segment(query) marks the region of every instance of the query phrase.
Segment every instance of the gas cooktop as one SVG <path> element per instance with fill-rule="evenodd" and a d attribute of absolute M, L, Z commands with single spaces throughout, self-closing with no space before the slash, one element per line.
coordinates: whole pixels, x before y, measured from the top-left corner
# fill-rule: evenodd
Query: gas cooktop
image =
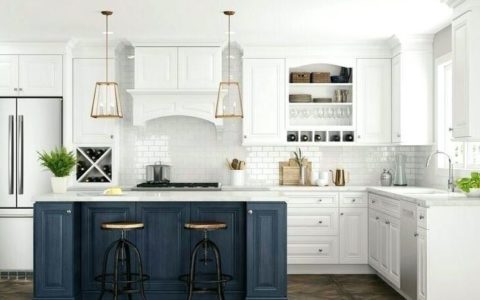
<path fill-rule="evenodd" d="M 144 191 L 221 191 L 221 183 L 216 182 L 198 183 L 189 183 L 167 182 L 146 182 L 138 184 L 135 188 L 131 190 Z"/>

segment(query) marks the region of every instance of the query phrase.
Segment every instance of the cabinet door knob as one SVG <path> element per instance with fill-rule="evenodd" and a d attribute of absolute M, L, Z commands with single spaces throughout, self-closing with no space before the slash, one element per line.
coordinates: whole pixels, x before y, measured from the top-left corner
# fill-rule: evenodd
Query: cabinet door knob
<path fill-rule="evenodd" d="M 419 219 L 424 219 L 424 217 L 425 216 L 421 215 L 420 214 Z"/>
<path fill-rule="evenodd" d="M 400 138 L 401 136 L 401 134 L 397 134 L 397 137 Z"/>
<path fill-rule="evenodd" d="M 322 224 L 324 222 L 321 220 L 317 222 L 320 224 Z"/>
<path fill-rule="evenodd" d="M 376 203 L 376 201 L 374 200 L 372 200 L 372 204 Z"/>
<path fill-rule="evenodd" d="M 378 216 L 374 219 L 379 220 L 379 217 Z"/>
<path fill-rule="evenodd" d="M 448 131 L 453 132 L 454 129 L 452 128 L 448 128 Z"/>
<path fill-rule="evenodd" d="M 355 202 L 356 201 L 355 197 L 353 200 L 352 198 L 352 202 Z"/>
<path fill-rule="evenodd" d="M 322 202 L 323 199 L 319 198 L 321 199 L 318 199 L 318 202 Z"/>
<path fill-rule="evenodd" d="M 247 137 L 247 135 L 244 135 L 245 140 Z"/>
<path fill-rule="evenodd" d="M 18 91 L 18 88 L 14 88 L 14 91 Z"/>
<path fill-rule="evenodd" d="M 251 215 L 253 214 L 253 210 L 248 210 L 248 214 Z"/>
<path fill-rule="evenodd" d="M 356 137 L 359 139 L 362 137 L 359 135 Z"/>
<path fill-rule="evenodd" d="M 386 222 L 385 220 L 385 224 L 389 225 L 390 223 L 391 222 L 387 220 Z"/>
<path fill-rule="evenodd" d="M 23 91 L 23 88 L 19 88 L 19 91 Z"/>
<path fill-rule="evenodd" d="M 109 136 L 111 137 L 109 138 L 114 139 L 114 135 L 113 134 Z"/>
<path fill-rule="evenodd" d="M 318 252 L 322 253 L 323 251 L 323 249 L 318 249 Z"/>
<path fill-rule="evenodd" d="M 67 214 L 71 214 L 71 210 L 69 209 L 67 210 L 66 211 Z"/>
<path fill-rule="evenodd" d="M 414 237 L 418 237 L 418 235 L 420 234 L 416 233 L 415 232 Z"/>
<path fill-rule="evenodd" d="M 343 214 L 345 213 L 340 213 L 341 216 L 345 215 Z"/>

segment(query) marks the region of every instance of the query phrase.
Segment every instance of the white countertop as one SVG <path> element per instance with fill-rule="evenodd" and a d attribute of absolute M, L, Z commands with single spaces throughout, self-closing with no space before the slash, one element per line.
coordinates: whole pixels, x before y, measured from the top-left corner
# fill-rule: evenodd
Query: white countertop
<path fill-rule="evenodd" d="M 269 191 L 292 192 L 366 192 L 368 187 L 366 186 L 242 186 L 238 187 L 236 186 L 222 186 L 222 191 Z"/>
<path fill-rule="evenodd" d="M 113 202 L 117 201 L 126 202 L 182 202 L 198 201 L 203 202 L 286 202 L 288 199 L 281 192 L 269 191 L 190 191 L 163 191 L 159 192 L 149 191 L 124 191 L 124 195 L 112 196 L 108 196 L 99 191 L 70 191 L 64 194 L 46 194 L 35 197 L 35 202 L 50 202 L 54 201 L 63 202 Z"/>
<path fill-rule="evenodd" d="M 480 198 L 471 198 L 460 192 L 449 192 L 445 190 L 441 190 L 429 188 L 417 187 L 369 187 L 368 191 L 381 195 L 391 197 L 395 199 L 411 202 L 423 207 L 442 206 L 480 206 Z"/>

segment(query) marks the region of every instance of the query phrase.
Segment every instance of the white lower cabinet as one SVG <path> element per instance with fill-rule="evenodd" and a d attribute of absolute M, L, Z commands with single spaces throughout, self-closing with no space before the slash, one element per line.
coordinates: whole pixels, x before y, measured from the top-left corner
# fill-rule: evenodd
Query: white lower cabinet
<path fill-rule="evenodd" d="M 346 264 L 356 265 L 368 263 L 368 219 L 367 194 L 362 192 L 329 192 L 323 193 L 297 192 L 289 193 L 284 193 L 289 197 L 288 210 L 288 265 L 295 265 Z"/>
<path fill-rule="evenodd" d="M 422 228 L 418 228 L 417 231 L 417 300 L 425 300 L 427 297 L 426 293 L 427 283 L 427 247 L 426 230 Z"/>
<path fill-rule="evenodd" d="M 367 251 L 368 253 L 368 231 L 367 227 L 368 225 L 367 218 L 368 212 L 366 208 L 340 208 L 340 235 L 339 233 L 340 240 L 340 263 L 345 264 L 366 264 L 368 261 Z"/>
<path fill-rule="evenodd" d="M 368 229 L 369 233 L 368 240 L 368 263 L 383 276 L 398 288 L 400 287 L 400 220 L 395 216 L 370 208 L 368 212 Z M 375 197 L 374 202 L 375 207 L 382 207 L 382 197 Z M 396 200 L 385 198 L 385 202 L 389 204 Z"/>

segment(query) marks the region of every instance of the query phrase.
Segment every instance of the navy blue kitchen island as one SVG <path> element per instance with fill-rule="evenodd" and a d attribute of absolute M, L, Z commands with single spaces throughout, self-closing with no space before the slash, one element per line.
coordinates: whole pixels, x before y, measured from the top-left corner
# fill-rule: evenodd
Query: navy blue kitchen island
<path fill-rule="evenodd" d="M 196 195 L 179 192 L 157 193 L 153 195 L 133 192 L 131 197 L 118 197 L 111 201 L 112 197 L 85 196 L 79 193 L 67 193 L 63 202 L 61 195 L 42 196 L 35 204 L 34 217 L 34 299 L 96 299 L 99 294 L 99 284 L 94 277 L 101 273 L 103 255 L 109 244 L 119 238 L 118 232 L 101 230 L 101 224 L 105 222 L 133 220 L 143 222 L 145 226 L 144 230 L 127 232 L 127 238 L 139 247 L 143 260 L 144 272 L 151 277 L 145 284 L 147 299 L 186 300 L 186 284 L 179 280 L 179 276 L 188 272 L 190 253 L 195 244 L 202 238 L 202 233 L 185 230 L 183 226 L 190 221 L 213 221 L 226 222 L 228 229 L 212 232 L 209 237 L 219 246 L 222 256 L 223 272 L 233 276 L 233 280 L 228 283 L 225 289 L 226 299 L 269 300 L 287 299 L 286 214 L 286 204 L 279 196 L 271 195 L 268 201 L 260 201 L 261 193 L 254 197 L 248 193 L 216 192 L 212 201 L 206 201 L 210 194 Z M 195 295 L 194 299 L 216 299 L 215 295 Z M 182 197 L 182 201 L 172 201 Z M 223 193 L 225 201 L 220 200 Z"/>

